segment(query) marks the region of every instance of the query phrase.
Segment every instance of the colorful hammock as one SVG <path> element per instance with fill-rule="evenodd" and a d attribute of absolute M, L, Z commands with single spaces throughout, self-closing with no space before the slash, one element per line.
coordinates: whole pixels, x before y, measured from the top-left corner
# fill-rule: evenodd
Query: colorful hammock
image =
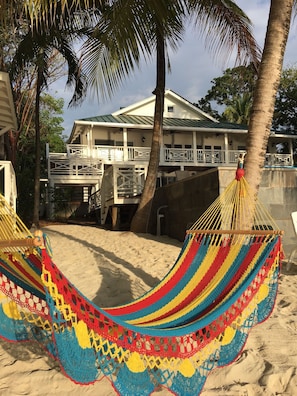
<path fill-rule="evenodd" d="M 199 395 L 208 375 L 213 368 L 228 364 L 236 358 L 242 349 L 252 326 L 266 319 L 272 311 L 276 295 L 281 254 L 281 233 L 267 211 L 250 191 L 246 181 L 239 169 L 234 180 L 187 232 L 182 249 L 172 269 L 156 287 L 131 303 L 107 309 L 99 308 L 79 292 L 60 271 L 52 260 L 48 240 L 41 232 L 33 236 L 3 198 L 0 198 L 0 335 L 10 341 L 38 340 L 59 363 L 64 373 L 77 384 L 90 384 L 105 376 L 110 379 L 117 393 L 121 395 L 145 396 L 164 386 L 174 394 L 183 396 Z"/>

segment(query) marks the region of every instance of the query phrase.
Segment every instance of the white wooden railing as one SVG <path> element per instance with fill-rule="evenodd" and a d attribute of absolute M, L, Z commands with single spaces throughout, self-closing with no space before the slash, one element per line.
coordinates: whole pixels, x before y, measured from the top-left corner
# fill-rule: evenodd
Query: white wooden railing
<path fill-rule="evenodd" d="M 63 156 L 60 159 L 58 155 L 54 155 L 49 157 L 49 164 L 48 168 L 49 172 L 49 176 L 53 176 L 64 175 L 80 177 L 81 176 L 99 176 L 103 174 L 103 165 L 101 161 L 94 161 L 90 158 L 80 157 L 72 157 L 68 158 Z"/>
<path fill-rule="evenodd" d="M 106 219 L 107 213 L 109 206 L 124 203 L 138 203 L 139 197 L 142 193 L 146 176 L 147 167 L 139 166 L 122 166 L 116 165 L 106 169 L 100 190 L 101 219 L 101 223 L 104 224 Z M 94 208 L 95 202 L 91 202 Z M 130 200 L 136 199 L 133 201 Z"/>
<path fill-rule="evenodd" d="M 58 175 L 70 175 L 74 176 L 91 175 L 101 175 L 103 164 L 147 164 L 150 156 L 150 147 L 129 147 L 125 149 L 123 146 L 92 146 L 91 148 L 85 145 L 80 145 L 72 144 L 67 146 L 67 153 L 49 153 L 48 159 L 49 163 L 49 176 Z M 235 166 L 238 161 L 238 155 L 244 151 L 237 150 L 220 150 L 184 148 L 162 148 L 160 154 L 160 166 L 167 166 L 174 165 L 185 166 L 189 165 L 214 167 L 219 166 Z M 265 166 L 270 167 L 282 167 L 293 166 L 293 156 L 290 154 L 266 153 Z"/>

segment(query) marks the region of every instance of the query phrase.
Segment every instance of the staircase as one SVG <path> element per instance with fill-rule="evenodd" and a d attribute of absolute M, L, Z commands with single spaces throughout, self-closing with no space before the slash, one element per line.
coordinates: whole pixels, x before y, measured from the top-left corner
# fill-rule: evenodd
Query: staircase
<path fill-rule="evenodd" d="M 104 173 L 100 190 L 97 191 L 90 196 L 89 201 L 89 211 L 92 212 L 96 211 L 98 219 L 100 215 L 100 224 L 104 225 L 111 222 L 112 226 L 112 229 L 122 229 L 123 227 L 126 229 L 132 218 L 137 208 L 144 184 L 147 171 L 147 166 L 124 166 L 114 165 L 106 169 Z"/>

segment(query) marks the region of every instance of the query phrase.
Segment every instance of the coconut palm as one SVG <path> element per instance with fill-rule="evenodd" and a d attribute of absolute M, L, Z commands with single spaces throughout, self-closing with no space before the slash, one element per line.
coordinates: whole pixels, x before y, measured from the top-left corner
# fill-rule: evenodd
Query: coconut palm
<path fill-rule="evenodd" d="M 229 122 L 241 124 L 248 125 L 252 103 L 252 94 L 249 92 L 245 92 L 247 93 L 242 94 L 242 96 L 235 98 L 233 104 L 228 106 L 225 110 L 222 115 L 223 119 L 227 120 Z"/>
<path fill-rule="evenodd" d="M 34 195 L 33 225 L 39 227 L 40 180 L 40 125 L 39 121 L 40 97 L 42 90 L 47 87 L 47 82 L 50 75 L 51 59 L 53 51 L 58 51 L 66 61 L 68 68 L 68 84 L 75 84 L 74 95 L 72 101 L 77 102 L 83 95 L 85 88 L 82 75 L 78 73 L 78 61 L 75 52 L 71 46 L 73 38 L 78 33 L 70 31 L 65 23 L 58 18 L 55 23 L 47 24 L 43 24 L 42 29 L 38 29 L 35 24 L 30 24 L 27 32 L 19 44 L 12 62 L 12 74 L 15 78 L 21 72 L 27 71 L 29 75 L 35 75 L 35 157 L 35 172 Z"/>
<path fill-rule="evenodd" d="M 96 27 L 90 33 L 90 38 L 83 47 L 82 63 L 85 68 L 85 74 L 89 76 L 89 85 L 108 95 L 114 92 L 125 77 L 138 66 L 142 54 L 147 60 L 156 55 L 157 64 L 156 87 L 154 92 L 156 96 L 153 134 L 150 159 L 146 181 L 139 205 L 131 225 L 131 230 L 135 232 L 146 232 L 150 211 L 151 204 L 154 194 L 159 163 L 160 143 L 162 132 L 166 67 L 170 66 L 167 48 L 177 49 L 182 40 L 185 25 L 189 20 L 195 23 L 197 29 L 205 40 L 214 54 L 221 55 L 223 50 L 227 50 L 227 56 L 235 49 L 238 56 L 237 61 L 242 64 L 252 62 L 257 63 L 259 59 L 259 50 L 251 32 L 251 24 L 249 19 L 233 1 L 211 0 L 213 1 L 193 0 L 167 1 L 163 0 L 138 1 L 131 0 L 118 0 L 112 2 L 103 9 Z"/>
<path fill-rule="evenodd" d="M 255 90 L 248 131 L 247 152 L 245 163 L 246 177 L 254 191 L 257 192 L 260 184 L 265 160 L 265 155 L 272 122 L 276 97 L 281 75 L 284 56 L 287 41 L 290 27 L 293 7 L 296 1 L 292 0 L 271 0 L 271 4 L 264 48 Z"/>

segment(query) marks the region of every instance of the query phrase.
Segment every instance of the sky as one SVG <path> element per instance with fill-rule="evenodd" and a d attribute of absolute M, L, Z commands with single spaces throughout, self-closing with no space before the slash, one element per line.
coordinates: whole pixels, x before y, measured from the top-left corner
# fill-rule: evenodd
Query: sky
<path fill-rule="evenodd" d="M 171 72 L 166 74 L 166 89 L 170 89 L 195 104 L 200 98 L 204 97 L 211 86 L 212 79 L 221 76 L 226 68 L 237 66 L 232 59 L 227 63 L 223 63 L 222 59 L 214 58 L 205 46 L 205 44 L 193 27 L 189 27 L 185 34 L 178 50 L 170 54 Z M 72 92 L 65 88 L 65 82 L 61 80 L 52 85 L 49 90 L 50 94 L 57 98 L 64 98 L 65 102 L 63 118 L 64 135 L 69 135 L 75 120 L 100 115 L 109 114 L 121 108 L 132 104 L 151 96 L 155 86 L 156 71 L 154 59 L 149 63 L 142 63 L 141 68 L 125 80 L 122 85 L 111 98 L 105 101 L 99 99 L 91 92 L 79 107 L 69 108 L 68 105 Z M 264 44 L 270 4 L 270 0 L 238 0 L 237 3 L 249 17 L 253 25 L 253 33 L 261 49 Z M 296 66 L 297 60 L 296 44 L 297 26 L 296 22 L 292 24 L 285 55 L 284 67 Z"/>

